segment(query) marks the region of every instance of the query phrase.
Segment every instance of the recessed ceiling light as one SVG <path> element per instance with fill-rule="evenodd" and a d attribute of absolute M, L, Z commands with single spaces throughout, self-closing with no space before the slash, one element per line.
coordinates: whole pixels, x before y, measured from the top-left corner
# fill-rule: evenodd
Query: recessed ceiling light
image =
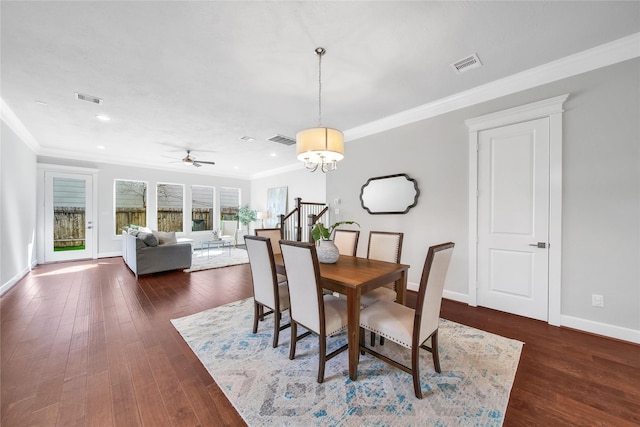
<path fill-rule="evenodd" d="M 106 149 L 105 148 L 105 146 L 100 145 L 96 147 L 99 149 L 102 150 Z"/>
<path fill-rule="evenodd" d="M 270 156 L 272 157 L 276 157 L 277 156 L 276 153 L 271 153 Z"/>
<path fill-rule="evenodd" d="M 96 118 L 102 121 L 110 121 L 111 119 L 111 118 L 105 115 L 96 115 Z"/>
<path fill-rule="evenodd" d="M 49 104 L 43 101 L 35 100 L 35 103 L 39 105 L 45 106 L 49 106 L 47 105 Z"/>
<path fill-rule="evenodd" d="M 251 142 L 255 141 L 255 138 L 248 136 L 244 136 L 240 137 L 240 139 L 247 142 Z"/>

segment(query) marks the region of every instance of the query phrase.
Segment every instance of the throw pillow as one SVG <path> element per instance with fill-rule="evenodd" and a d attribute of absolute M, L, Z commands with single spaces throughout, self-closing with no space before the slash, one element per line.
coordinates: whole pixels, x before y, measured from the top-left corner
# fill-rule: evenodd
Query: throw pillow
<path fill-rule="evenodd" d="M 128 234 L 129 234 L 133 236 L 137 236 L 139 232 L 139 231 L 140 230 L 131 228 L 128 230 Z"/>
<path fill-rule="evenodd" d="M 158 241 L 156 238 L 153 233 L 141 232 L 138 233 L 138 238 L 144 242 L 147 246 L 151 246 L 154 247 L 158 245 Z"/>
<path fill-rule="evenodd" d="M 169 244 L 173 244 L 177 243 L 177 240 L 175 232 L 168 232 L 156 231 L 158 232 L 154 232 L 154 234 L 158 240 L 159 244 L 160 245 Z"/>
<path fill-rule="evenodd" d="M 141 232 L 151 233 L 153 231 L 150 228 L 146 227 L 140 227 L 137 229 Z"/>
<path fill-rule="evenodd" d="M 148 247 L 146 243 L 142 240 L 140 238 L 136 238 L 136 250 L 142 249 Z"/>

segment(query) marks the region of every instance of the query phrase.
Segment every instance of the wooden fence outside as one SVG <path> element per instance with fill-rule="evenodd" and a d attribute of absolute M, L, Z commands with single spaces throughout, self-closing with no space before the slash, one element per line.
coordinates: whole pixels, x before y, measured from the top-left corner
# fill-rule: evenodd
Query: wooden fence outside
<path fill-rule="evenodd" d="M 144 226 L 147 224 L 146 217 L 146 208 L 136 208 L 126 207 L 116 209 L 116 226 L 117 234 L 131 225 Z M 163 231 L 182 231 L 183 223 L 183 214 L 182 209 L 176 208 L 165 208 L 158 211 L 158 230 Z M 192 231 L 213 230 L 214 209 L 208 208 L 197 208 L 193 209 L 192 220 Z"/>
<path fill-rule="evenodd" d="M 57 248 L 84 246 L 85 242 L 85 211 L 84 207 L 54 207 L 54 250 Z"/>

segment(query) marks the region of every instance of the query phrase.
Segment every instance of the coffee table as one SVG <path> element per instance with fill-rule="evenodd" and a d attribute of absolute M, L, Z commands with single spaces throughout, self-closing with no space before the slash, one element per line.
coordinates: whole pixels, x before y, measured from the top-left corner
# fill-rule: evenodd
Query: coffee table
<path fill-rule="evenodd" d="M 207 259 L 211 258 L 210 255 L 210 249 L 213 248 L 215 249 L 220 248 L 225 249 L 223 248 L 228 248 L 228 255 L 230 255 L 231 250 L 232 242 L 231 240 L 223 239 L 217 239 L 219 240 L 201 241 L 201 250 L 207 249 Z"/>

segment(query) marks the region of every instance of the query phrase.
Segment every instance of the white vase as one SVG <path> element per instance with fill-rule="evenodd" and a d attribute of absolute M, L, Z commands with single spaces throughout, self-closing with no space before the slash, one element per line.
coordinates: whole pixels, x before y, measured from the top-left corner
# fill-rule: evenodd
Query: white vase
<path fill-rule="evenodd" d="M 338 260 L 339 256 L 339 251 L 337 247 L 332 240 L 322 240 L 321 238 L 317 247 L 317 251 L 318 261 L 321 263 L 334 263 Z"/>

